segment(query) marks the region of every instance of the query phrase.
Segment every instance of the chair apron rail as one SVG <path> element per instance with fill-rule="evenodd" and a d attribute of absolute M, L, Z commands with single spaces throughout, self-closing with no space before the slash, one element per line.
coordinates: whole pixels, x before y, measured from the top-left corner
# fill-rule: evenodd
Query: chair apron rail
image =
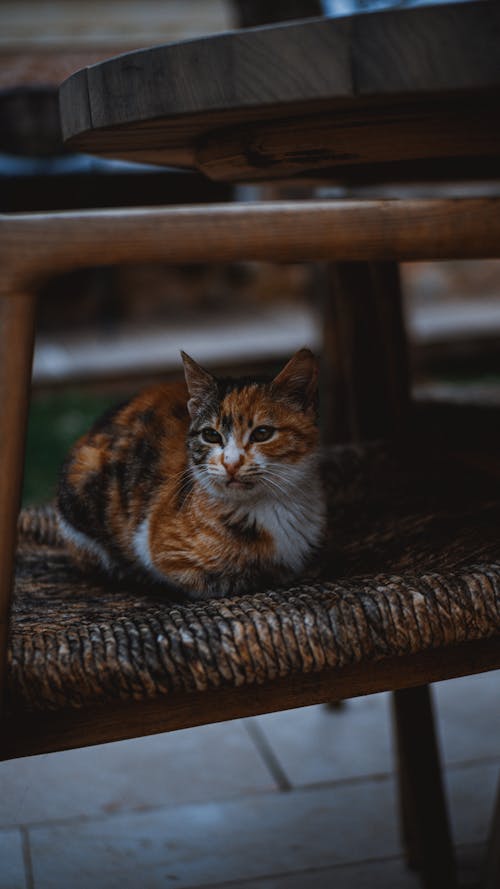
<path fill-rule="evenodd" d="M 73 268 L 102 264 L 157 261 L 172 263 L 224 262 L 254 260 L 287 262 L 324 260 L 337 261 L 405 261 L 500 257 L 500 197 L 481 198 L 378 200 L 312 200 L 180 206 L 163 209 L 150 208 L 0 215 L 0 294 L 15 289 L 35 288 L 45 279 Z"/>

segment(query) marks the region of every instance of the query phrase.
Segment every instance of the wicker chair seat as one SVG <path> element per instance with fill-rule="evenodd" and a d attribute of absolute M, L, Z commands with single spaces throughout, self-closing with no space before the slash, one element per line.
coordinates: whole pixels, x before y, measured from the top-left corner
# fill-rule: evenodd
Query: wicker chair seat
<path fill-rule="evenodd" d="M 259 684 L 281 677 L 364 663 L 500 634 L 500 485 L 445 461 L 410 460 L 404 466 L 379 445 L 361 447 L 334 448 L 325 457 L 325 478 L 329 501 L 329 539 L 322 562 L 312 575 L 286 589 L 263 590 L 252 595 L 195 603 L 170 599 L 158 588 L 106 583 L 100 578 L 81 575 L 71 566 L 58 534 L 53 507 L 33 508 L 22 512 L 9 655 L 8 702 L 10 711 L 76 708 L 112 701 L 145 700 L 176 691 L 196 691 Z"/>

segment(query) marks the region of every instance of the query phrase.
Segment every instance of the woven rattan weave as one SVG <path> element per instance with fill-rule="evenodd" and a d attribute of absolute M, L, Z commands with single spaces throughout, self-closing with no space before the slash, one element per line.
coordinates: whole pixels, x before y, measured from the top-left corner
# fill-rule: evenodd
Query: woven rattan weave
<path fill-rule="evenodd" d="M 500 486 L 448 459 L 412 461 L 411 471 L 381 446 L 333 448 L 324 460 L 329 502 L 329 539 L 322 562 L 313 574 L 287 589 L 266 590 L 247 596 L 194 603 L 169 599 L 161 589 L 105 582 L 102 578 L 79 575 L 70 564 L 59 537 L 52 507 L 29 509 L 21 514 L 17 574 L 12 618 L 8 694 L 10 708 L 33 709 L 79 707 L 107 701 L 146 699 L 176 691 L 196 691 L 264 682 L 293 674 L 372 661 L 500 634 Z"/>

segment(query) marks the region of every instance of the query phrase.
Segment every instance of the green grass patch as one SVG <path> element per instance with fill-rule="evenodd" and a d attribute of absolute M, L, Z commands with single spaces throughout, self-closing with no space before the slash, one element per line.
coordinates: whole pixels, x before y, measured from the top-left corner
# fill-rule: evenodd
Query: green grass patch
<path fill-rule="evenodd" d="M 66 390 L 61 393 L 54 393 L 36 396 L 32 400 L 29 415 L 23 497 L 23 505 L 40 503 L 52 499 L 55 493 L 58 472 L 69 448 L 75 440 L 87 430 L 98 416 L 109 407 L 123 399 L 113 395 L 83 393 L 77 390 Z"/>

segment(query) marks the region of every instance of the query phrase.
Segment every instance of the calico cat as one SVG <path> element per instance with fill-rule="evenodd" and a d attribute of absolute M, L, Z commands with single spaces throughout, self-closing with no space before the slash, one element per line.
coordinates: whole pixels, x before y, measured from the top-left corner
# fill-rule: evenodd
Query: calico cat
<path fill-rule="evenodd" d="M 72 448 L 61 470 L 58 493 L 59 527 L 75 560 L 82 566 L 95 565 L 118 576 L 143 574 L 194 599 L 239 594 L 291 580 L 305 568 L 322 541 L 325 523 L 325 506 L 318 466 L 318 431 L 316 422 L 317 362 L 310 351 L 302 348 L 273 380 L 218 379 L 182 352 L 186 384 L 158 384 L 104 415 Z"/>

